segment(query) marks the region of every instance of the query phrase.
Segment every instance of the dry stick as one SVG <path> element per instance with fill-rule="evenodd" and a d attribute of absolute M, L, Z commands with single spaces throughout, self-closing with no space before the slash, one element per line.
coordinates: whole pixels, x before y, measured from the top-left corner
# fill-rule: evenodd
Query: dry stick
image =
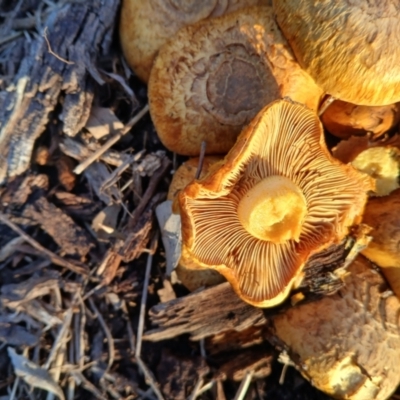
<path fill-rule="evenodd" d="M 107 367 L 105 371 L 103 372 L 108 372 L 110 369 L 114 361 L 115 357 L 115 352 L 114 341 L 110 331 L 103 318 L 101 314 L 97 308 L 92 298 L 88 298 L 88 300 L 92 309 L 99 321 L 106 335 L 108 343 L 109 351 L 109 357 Z"/>
<path fill-rule="evenodd" d="M 73 305 L 71 305 L 71 306 L 68 310 L 64 319 L 63 324 L 59 331 L 56 339 L 51 350 L 47 360 L 45 364 L 43 366 L 44 369 L 49 369 L 51 364 L 56 356 L 59 349 L 63 343 L 63 341 L 67 334 L 70 326 L 73 314 Z"/>
<path fill-rule="evenodd" d="M 237 393 L 236 394 L 234 400 L 243 400 L 245 397 L 253 376 L 253 372 L 247 372 L 241 383 Z"/>
<path fill-rule="evenodd" d="M 159 400 L 164 400 L 163 396 L 161 392 L 157 386 L 155 379 L 153 375 L 146 365 L 143 362 L 140 357 L 136 356 L 136 361 L 140 369 L 143 373 L 146 379 L 154 393 L 158 399 Z"/>
<path fill-rule="evenodd" d="M 205 392 L 209 390 L 213 387 L 216 382 L 217 381 L 213 380 L 207 383 L 198 390 L 197 395 L 198 396 L 199 396 Z"/>
<path fill-rule="evenodd" d="M 141 300 L 139 321 L 138 324 L 136 346 L 136 351 L 135 356 L 140 358 L 142 343 L 143 331 L 144 327 L 145 311 L 147 299 L 147 294 L 150 275 L 151 268 L 154 254 L 156 250 L 158 242 L 158 232 L 156 232 L 153 237 L 151 241 L 149 252 L 147 259 L 146 268 Z"/>
<path fill-rule="evenodd" d="M 199 179 L 200 177 L 204 162 L 205 153 L 206 149 L 206 142 L 202 140 L 200 152 L 198 165 L 195 176 L 195 179 Z"/>
<path fill-rule="evenodd" d="M 155 172 L 150 179 L 148 186 L 139 203 L 135 209 L 132 213 L 132 216 L 127 225 L 127 230 L 129 231 L 133 229 L 136 225 L 139 219 L 146 207 L 148 203 L 153 197 L 158 187 L 158 185 L 162 177 L 164 176 L 171 164 L 170 160 L 168 158 L 164 158 L 161 165 Z"/>
<path fill-rule="evenodd" d="M 84 161 L 77 165 L 73 171 L 76 174 L 81 174 L 88 166 L 94 162 L 117 142 L 127 133 L 128 133 L 133 126 L 149 111 L 149 107 L 147 104 L 143 109 L 128 122 L 125 127 L 120 130 L 105 143 L 101 148 L 96 151 Z"/>
<path fill-rule="evenodd" d="M 40 244 L 34 239 L 27 234 L 20 228 L 6 217 L 4 214 L 0 213 L 0 222 L 6 225 L 20 236 L 33 247 L 45 256 L 50 259 L 50 261 L 56 265 L 63 267 L 72 271 L 78 274 L 84 275 L 88 275 L 88 271 L 83 267 L 74 263 L 72 263 L 66 260 L 47 249 Z"/>
<path fill-rule="evenodd" d="M 59 60 L 65 63 L 70 65 L 75 64 L 74 62 L 66 60 L 54 52 L 52 51 L 50 43 L 47 37 L 47 27 L 44 28 L 43 36 L 47 44 L 48 48 L 48 52 L 58 59 Z"/>
<path fill-rule="evenodd" d="M 195 400 L 199 394 L 200 389 L 203 387 L 204 380 L 202 379 L 204 378 L 199 378 L 197 381 L 192 393 L 191 394 L 188 398 L 187 400 Z"/>

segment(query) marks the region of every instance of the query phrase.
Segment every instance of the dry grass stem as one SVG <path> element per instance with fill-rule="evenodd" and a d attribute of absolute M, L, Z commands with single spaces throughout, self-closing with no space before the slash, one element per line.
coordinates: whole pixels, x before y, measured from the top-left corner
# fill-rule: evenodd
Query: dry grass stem
<path fill-rule="evenodd" d="M 137 333 L 136 350 L 136 354 L 135 352 L 136 357 L 140 357 L 141 353 L 142 341 L 144 325 L 145 314 L 147 298 L 148 287 L 153 258 L 155 252 L 158 244 L 158 231 L 153 236 L 150 245 L 150 252 L 147 257 L 145 276 L 143 284 L 142 295 L 141 299 L 139 320 Z"/>
<path fill-rule="evenodd" d="M 247 372 L 245 377 L 244 377 L 236 394 L 234 400 L 242 400 L 244 399 L 246 395 L 251 382 L 253 376 L 253 372 Z"/>
<path fill-rule="evenodd" d="M 44 28 L 43 36 L 47 44 L 48 48 L 48 52 L 61 61 L 67 64 L 71 65 L 75 64 L 74 62 L 70 61 L 67 60 L 58 55 L 54 52 L 52 51 L 50 43 L 47 37 L 47 27 Z"/>
<path fill-rule="evenodd" d="M 92 298 L 88 298 L 89 303 L 91 308 L 98 320 L 107 338 L 108 345 L 109 351 L 109 355 L 106 372 L 108 372 L 114 362 L 115 357 L 115 353 L 114 340 L 108 327 L 102 315 L 97 308 Z"/>

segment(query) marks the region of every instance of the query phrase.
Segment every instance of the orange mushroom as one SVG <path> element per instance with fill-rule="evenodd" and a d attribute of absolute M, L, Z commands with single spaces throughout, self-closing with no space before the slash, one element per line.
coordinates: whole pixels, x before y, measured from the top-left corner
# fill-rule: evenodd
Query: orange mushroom
<path fill-rule="evenodd" d="M 322 127 L 315 113 L 301 105 L 282 100 L 265 107 L 241 134 L 237 142 L 225 158 L 202 180 L 193 182 L 180 192 L 178 198 L 182 221 L 182 262 L 188 267 L 213 268 L 225 276 L 239 296 L 245 301 L 255 306 L 270 307 L 283 301 L 300 275 L 303 267 L 309 256 L 344 238 L 353 224 L 359 222 L 369 190 L 374 188 L 373 179 L 331 157 L 324 143 Z"/>
<path fill-rule="evenodd" d="M 338 100 L 332 103 L 322 115 L 321 119 L 324 126 L 330 133 L 342 139 L 346 139 L 353 135 L 360 135 L 371 134 L 372 138 L 377 138 L 387 132 L 392 128 L 397 125 L 400 119 L 400 107 L 399 103 L 383 106 L 362 106 Z"/>
<path fill-rule="evenodd" d="M 203 21 L 180 30 L 174 38 L 162 47 L 152 69 L 149 84 L 149 100 L 151 116 L 160 139 L 169 150 L 185 155 L 194 156 L 200 154 L 201 142 L 206 141 L 206 154 L 223 154 L 229 151 L 243 127 L 267 104 L 282 97 L 287 97 L 304 104 L 313 109 L 317 109 L 322 93 L 311 77 L 299 66 L 287 42 L 276 24 L 271 7 L 251 7 L 219 18 Z"/>
<path fill-rule="evenodd" d="M 348 268 L 349 274 L 344 278 L 345 286 L 339 293 L 305 304 L 298 305 L 273 317 L 272 325 L 275 335 L 284 343 L 297 367 L 301 372 L 314 386 L 337 399 L 350 400 L 388 400 L 400 382 L 400 339 L 399 320 L 400 302 L 389 290 L 381 275 L 372 269 L 370 264 L 363 256 L 358 256 Z"/>
<path fill-rule="evenodd" d="M 326 92 L 338 99 L 360 105 L 381 106 L 400 102 L 400 48 L 397 41 L 400 36 L 400 8 L 397 0 L 354 1 L 342 0 L 273 0 L 273 5 L 279 25 L 292 48 L 298 61 L 304 68 Z"/>
<path fill-rule="evenodd" d="M 123 0 L 121 8 L 120 25 L 119 24 L 121 46 L 125 57 L 128 63 L 140 79 L 147 83 L 149 78 L 151 67 L 159 49 L 166 42 L 182 27 L 195 23 L 203 19 L 220 16 L 244 7 L 260 4 L 265 4 L 265 0 L 193 0 L 189 1 L 173 0 Z"/>

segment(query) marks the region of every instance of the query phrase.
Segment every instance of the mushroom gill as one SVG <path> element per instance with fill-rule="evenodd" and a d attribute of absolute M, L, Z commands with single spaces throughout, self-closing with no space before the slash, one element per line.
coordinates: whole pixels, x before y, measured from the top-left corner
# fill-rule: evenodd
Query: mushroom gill
<path fill-rule="evenodd" d="M 206 268 L 214 268 L 225 276 L 239 296 L 248 303 L 262 307 L 272 307 L 285 299 L 309 256 L 334 243 L 338 243 L 347 235 L 350 226 L 358 222 L 366 201 L 367 191 L 374 189 L 372 179 L 358 172 L 351 165 L 344 165 L 329 155 L 324 142 L 322 127 L 315 113 L 301 105 L 280 100 L 264 108 L 241 134 L 237 142 L 225 158 L 206 177 L 187 186 L 178 196 L 179 206 L 182 218 L 182 263 L 187 266 L 192 264 Z"/>

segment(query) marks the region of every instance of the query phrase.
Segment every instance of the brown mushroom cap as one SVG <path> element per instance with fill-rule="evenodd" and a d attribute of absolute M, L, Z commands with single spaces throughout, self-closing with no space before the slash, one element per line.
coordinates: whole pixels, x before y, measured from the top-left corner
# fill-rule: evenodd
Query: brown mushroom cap
<path fill-rule="evenodd" d="M 400 35 L 400 8 L 398 0 L 351 1 L 347 0 L 274 0 L 273 4 L 278 23 L 289 42 L 299 62 L 304 68 L 327 93 L 339 99 L 356 104 L 382 106 L 400 101 L 400 47 L 397 42 Z"/>
<path fill-rule="evenodd" d="M 331 244 L 340 242 L 347 234 L 350 226 L 360 218 L 366 199 L 366 192 L 373 188 L 372 179 L 331 157 L 324 143 L 322 127 L 315 113 L 303 106 L 282 100 L 265 107 L 242 133 L 235 145 L 222 162 L 218 164 L 203 180 L 192 182 L 178 196 L 182 220 L 182 262 L 190 268 L 190 261 L 205 268 L 213 268 L 223 274 L 241 298 L 251 304 L 262 307 L 271 307 L 283 301 L 289 292 L 309 256 Z M 283 187 L 273 179 L 270 189 L 276 194 L 276 200 L 269 195 L 268 184 L 265 190 L 267 201 L 256 195 L 255 212 L 261 217 L 255 222 L 268 227 L 267 240 L 255 237 L 242 221 L 242 216 L 238 211 L 240 202 L 251 194 L 253 188 L 277 176 L 283 178 Z M 291 181 L 299 190 L 304 198 L 306 210 L 304 218 L 293 214 L 294 207 L 285 203 L 290 186 L 286 181 Z M 281 229 L 292 230 L 292 222 L 300 225 L 300 233 L 295 229 L 286 237 Z M 273 225 L 278 229 L 276 237 L 272 232 Z"/>
<path fill-rule="evenodd" d="M 338 100 L 330 105 L 321 117 L 322 122 L 325 128 L 332 134 L 340 138 L 345 139 L 353 135 L 363 135 L 370 133 L 375 139 L 387 132 L 399 122 L 400 118 L 400 108 L 399 103 L 383 106 L 362 106 Z"/>
<path fill-rule="evenodd" d="M 387 287 L 380 274 L 373 270 L 365 258 L 359 255 L 348 268 L 350 273 L 345 280 L 346 286 L 337 294 L 325 297 L 318 301 L 293 307 L 284 313 L 273 318 L 273 325 L 276 336 L 287 345 L 294 360 L 302 373 L 317 388 L 338 399 L 367 400 L 387 400 L 400 382 L 400 330 L 399 321 L 400 303 L 396 297 L 387 292 Z"/>
<path fill-rule="evenodd" d="M 202 140 L 206 142 L 206 154 L 223 154 L 230 150 L 241 130 L 257 113 L 263 107 L 272 101 L 286 96 L 304 104 L 313 109 L 317 109 L 322 92 L 309 75 L 299 67 L 289 46 L 276 25 L 271 7 L 252 7 L 222 17 L 200 22 L 194 25 L 181 29 L 176 36 L 161 49 L 152 69 L 149 85 L 150 112 L 160 139 L 167 148 L 180 154 L 189 155 L 199 155 Z"/>
<path fill-rule="evenodd" d="M 184 0 L 123 0 L 121 8 L 120 25 L 120 39 L 123 52 L 128 63 L 140 79 L 147 83 L 154 59 L 161 46 L 173 36 L 180 28 L 207 18 L 220 16 L 244 7 L 262 4 L 266 1 L 258 0 Z"/>

